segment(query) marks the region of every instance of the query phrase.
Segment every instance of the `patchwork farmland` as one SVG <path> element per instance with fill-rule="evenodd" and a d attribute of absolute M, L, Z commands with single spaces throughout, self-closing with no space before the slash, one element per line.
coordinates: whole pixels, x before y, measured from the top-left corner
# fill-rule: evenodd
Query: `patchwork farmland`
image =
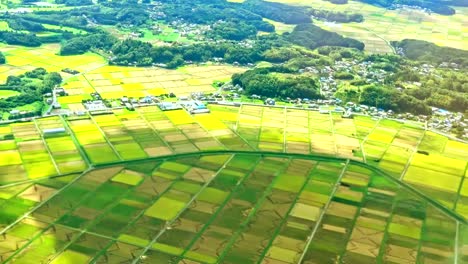
<path fill-rule="evenodd" d="M 299 156 L 248 153 L 241 154 L 232 153 L 219 155 L 189 154 L 161 159 L 152 159 L 141 162 L 126 162 L 97 168 L 84 174 L 30 182 L 2 189 L 3 207 L 1 227 L 1 260 L 5 263 L 25 263 L 46 261 L 52 263 L 121 263 L 177 263 L 181 261 L 193 263 L 313 263 L 316 259 L 361 263 L 390 262 L 405 263 L 428 262 L 454 262 L 455 258 L 464 259 L 463 253 L 456 254 L 458 248 L 462 249 L 466 242 L 460 234 L 466 233 L 463 226 L 418 195 L 366 166 L 345 160 Z"/>
<path fill-rule="evenodd" d="M 106 66 L 90 71 L 83 75 L 72 77 L 65 82 L 64 87 L 69 96 L 63 97 L 59 97 L 59 102 L 65 107 L 75 110 L 84 109 L 81 104 L 82 100 L 91 99 L 89 93 L 98 92 L 105 99 L 118 99 L 124 96 L 135 98 L 173 93 L 180 96 L 189 95 L 195 92 L 214 92 L 213 82 L 229 79 L 235 73 L 243 72 L 246 68 L 223 65 L 208 65 L 202 67 L 192 66 L 188 66 L 175 70 L 171 70 L 159 68 L 137 68 L 113 66 Z"/>
<path fill-rule="evenodd" d="M 466 34 L 468 12 L 466 8 L 457 9 L 457 14 L 450 16 L 446 16 L 433 13 L 429 14 L 420 10 L 410 9 L 404 9 L 390 10 L 378 7 L 358 1 L 350 1 L 346 4 L 336 5 L 328 1 L 281 0 L 268 0 L 272 2 L 277 2 L 295 5 L 309 6 L 319 10 L 327 10 L 362 14 L 364 17 L 364 22 L 360 23 L 327 23 L 315 19 L 314 23 L 328 30 L 336 32 L 345 36 L 357 38 L 366 44 L 366 51 L 378 53 L 387 53 L 392 52 L 392 48 L 388 45 L 390 41 L 399 41 L 405 39 L 418 39 L 432 42 L 441 46 L 447 46 L 459 49 L 466 49 L 468 46 L 468 38 Z"/>
<path fill-rule="evenodd" d="M 413 124 L 360 116 L 347 120 L 336 114 L 278 107 L 209 105 L 211 113 L 191 115 L 184 110 L 162 111 L 156 106 L 141 107 L 133 111 L 115 109 L 113 113 L 67 117 L 51 117 L 0 126 L 0 223 L 2 238 L 0 249 L 2 262 L 26 263 L 35 259 L 54 263 L 123 262 L 162 263 L 176 262 L 195 263 L 299 263 L 313 263 L 318 258 L 363 263 L 388 262 L 407 263 L 436 261 L 443 263 L 468 260 L 466 221 L 468 214 L 468 194 L 466 190 L 467 145 L 423 129 Z"/>
<path fill-rule="evenodd" d="M 8 76 L 12 75 L 15 76 L 40 67 L 44 68 L 50 72 L 54 71 L 59 72 L 65 68 L 72 68 L 81 72 L 101 67 L 107 63 L 103 57 L 93 53 L 89 53 L 81 55 L 71 56 L 60 56 L 56 54 L 60 48 L 59 44 L 49 44 L 36 48 L 29 48 L 20 46 L 8 45 L 2 44 L 1 48 L 6 58 L 6 64 L 0 66 L 0 82 L 5 82 Z M 64 73 L 63 73 L 64 78 L 71 77 Z"/>

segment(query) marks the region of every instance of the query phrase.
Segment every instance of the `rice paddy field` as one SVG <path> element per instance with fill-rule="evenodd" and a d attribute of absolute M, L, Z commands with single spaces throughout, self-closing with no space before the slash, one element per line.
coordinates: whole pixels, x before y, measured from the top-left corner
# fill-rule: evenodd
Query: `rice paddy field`
<path fill-rule="evenodd" d="M 331 263 L 338 261 L 349 263 L 463 263 L 468 261 L 468 231 L 465 226 L 468 215 L 468 189 L 465 183 L 468 145 L 422 129 L 414 124 L 357 116 L 353 119 L 343 119 L 340 115 L 280 107 L 208 105 L 212 113 L 191 115 L 184 110 L 162 111 L 156 106 L 141 107 L 133 111 L 116 109 L 113 113 L 75 117 L 51 117 L 0 126 L 0 261 L 7 263 L 89 263 L 281 263 L 315 263 L 319 259 Z M 62 129 L 60 133 L 48 133 L 52 130 Z"/>
<path fill-rule="evenodd" d="M 70 96 L 60 98 L 59 102 L 69 105 L 72 104 L 72 108 L 76 104 L 80 105 L 82 100 L 87 98 L 91 92 L 99 92 L 104 99 L 118 99 L 124 96 L 137 98 L 146 96 L 166 94 L 173 92 L 179 96 L 188 95 L 194 92 L 214 92 L 215 88 L 212 85 L 213 81 L 229 79 L 232 74 L 242 72 L 246 70 L 246 68 L 223 65 L 208 65 L 206 66 L 188 66 L 180 68 L 176 70 L 171 70 L 153 67 L 154 68 L 106 66 L 92 70 L 83 75 L 72 77 L 65 82 L 64 87 Z"/>
<path fill-rule="evenodd" d="M 465 248 L 468 244 L 466 227 L 452 212 L 440 210 L 440 206 L 371 167 L 345 159 L 335 159 L 304 155 L 228 152 L 215 154 L 186 154 L 99 166 L 82 174 L 46 179 L 39 179 L 0 188 L 0 262 L 5 263 L 237 263 L 317 263 L 334 263 L 338 261 L 349 263 L 464 263 L 468 258 Z"/>
<path fill-rule="evenodd" d="M 87 168 L 87 164 L 74 143 L 72 137 L 67 133 L 59 133 L 51 135 L 44 135 L 43 129 L 55 129 L 64 127 L 62 120 L 56 116 L 50 118 L 38 119 L 31 122 L 17 123 L 0 126 L 0 185 L 27 180 L 69 174 L 75 172 L 82 172 Z"/>
<path fill-rule="evenodd" d="M 468 145 L 422 129 L 416 126 L 389 120 L 376 120 L 366 117 L 357 116 L 353 119 L 344 119 L 336 114 L 320 114 L 314 111 L 247 105 L 240 107 L 211 105 L 209 114 L 191 115 L 184 110 L 162 111 L 157 106 L 141 107 L 135 111 L 117 110 L 110 114 L 92 115 L 66 118 L 56 117 L 37 119 L 32 122 L 16 123 L 0 126 L 0 183 L 4 184 L 83 171 L 90 166 L 187 153 L 229 150 L 311 154 L 355 160 L 379 168 L 389 175 L 406 183 L 459 214 L 468 217 L 468 192 L 466 186 Z M 49 135 L 43 133 L 44 129 L 65 128 L 65 133 Z"/>
<path fill-rule="evenodd" d="M 364 15 L 365 21 L 361 23 L 346 23 L 342 24 L 326 23 L 314 20 L 314 23 L 324 28 L 338 33 L 348 37 L 354 37 L 365 43 L 367 52 L 386 53 L 392 52 L 392 48 L 388 45 L 389 41 L 396 41 L 406 39 L 418 39 L 432 42 L 438 45 L 451 47 L 461 49 L 467 49 L 468 45 L 468 9 L 456 7 L 457 13 L 452 16 L 447 16 L 439 15 L 434 13 L 430 14 L 417 10 L 411 9 L 405 9 L 389 10 L 364 3 L 356 1 L 350 1 L 346 4 L 340 5 L 335 5 L 328 1 L 283 0 L 270 0 L 268 1 L 306 6 L 310 6 L 314 8 L 334 11 L 358 13 Z"/>
<path fill-rule="evenodd" d="M 73 56 L 61 56 L 57 55 L 60 49 L 60 44 L 47 44 L 34 48 L 30 48 L 19 46 L 0 44 L 0 51 L 6 56 L 6 64 L 0 66 L 0 82 L 5 82 L 8 76 L 13 75 L 19 75 L 25 72 L 41 67 L 49 71 L 54 71 L 59 72 L 65 68 L 71 68 L 81 72 L 100 67 L 107 64 L 104 58 L 96 54 L 90 53 Z M 61 73 L 64 78 L 70 77 L 65 73 Z"/>

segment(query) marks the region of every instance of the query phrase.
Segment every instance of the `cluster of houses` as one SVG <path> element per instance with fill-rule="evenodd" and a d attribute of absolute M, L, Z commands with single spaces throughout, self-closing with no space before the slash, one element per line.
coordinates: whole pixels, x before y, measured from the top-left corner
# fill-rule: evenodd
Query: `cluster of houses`
<path fill-rule="evenodd" d="M 94 97 L 94 100 L 89 100 L 83 103 L 83 104 L 88 112 L 98 112 L 107 111 L 111 108 L 116 107 L 126 108 L 128 110 L 133 111 L 137 107 L 145 106 L 150 105 L 157 105 L 161 110 L 166 111 L 181 109 L 184 109 L 191 114 L 209 113 L 209 110 L 203 102 L 191 96 L 182 96 L 178 98 L 178 101 L 166 101 L 162 98 L 154 96 L 147 96 L 139 98 L 131 98 L 124 96 L 118 100 L 111 102 L 107 102 L 99 98 Z"/>
<path fill-rule="evenodd" d="M 468 121 L 464 120 L 464 115 L 461 113 L 454 113 L 446 110 L 432 107 L 433 115 L 427 118 L 427 126 L 430 128 L 436 129 L 447 133 L 453 131 L 453 129 L 456 129 L 460 132 L 456 133 L 463 138 L 468 139 Z"/>
<path fill-rule="evenodd" d="M 331 66 L 325 66 L 320 68 L 311 66 L 299 70 L 299 73 L 307 73 L 320 74 L 322 77 L 319 78 L 321 93 L 326 99 L 334 99 L 334 95 L 337 90 L 338 82 L 335 77 L 335 73 L 344 72 L 359 76 L 363 80 L 370 84 L 374 83 L 379 84 L 383 83 L 386 77 L 394 73 L 379 69 L 374 67 L 376 63 L 368 61 L 360 62 L 357 60 L 350 60 L 348 61 L 337 61 Z"/>
<path fill-rule="evenodd" d="M 164 101 L 158 103 L 159 108 L 163 111 L 169 111 L 173 110 L 184 109 L 191 114 L 194 114 L 209 113 L 210 111 L 204 103 L 198 100 L 195 100 L 191 97 L 186 96 L 182 96 L 177 99 L 179 100 L 174 102 Z"/>
<path fill-rule="evenodd" d="M 414 10 L 418 10 L 426 13 L 430 15 L 432 12 L 430 9 L 421 7 L 419 6 L 413 5 L 395 4 L 395 3 L 386 9 L 393 10 L 399 9 Z"/>

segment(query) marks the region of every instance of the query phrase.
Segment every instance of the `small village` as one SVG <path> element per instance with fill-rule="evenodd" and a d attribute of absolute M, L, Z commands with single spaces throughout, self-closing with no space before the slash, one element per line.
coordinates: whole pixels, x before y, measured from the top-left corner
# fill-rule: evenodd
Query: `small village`
<path fill-rule="evenodd" d="M 446 110 L 433 107 L 431 116 L 421 115 L 414 115 L 410 113 L 395 113 L 391 110 L 385 110 L 372 106 L 343 101 L 335 97 L 336 93 L 345 82 L 334 77 L 337 72 L 344 72 L 356 75 L 368 83 L 382 84 L 387 76 L 394 74 L 374 67 L 374 62 L 367 61 L 361 62 L 357 60 L 335 61 L 334 65 L 319 67 L 307 67 L 299 70 L 299 74 L 311 74 L 319 77 L 320 89 L 323 99 L 293 98 L 276 99 L 272 98 L 263 98 L 257 95 L 245 96 L 243 88 L 238 85 L 234 86 L 230 83 L 214 84 L 213 87 L 219 87 L 218 92 L 204 94 L 203 92 L 193 93 L 189 96 L 178 96 L 172 93 L 160 96 L 148 96 L 140 98 L 123 97 L 118 100 L 105 100 L 97 93 L 91 93 L 93 99 L 82 102 L 86 110 L 74 112 L 62 108 L 55 98 L 59 96 L 67 96 L 66 91 L 60 87 L 54 89 L 53 93 L 45 94 L 45 102 L 50 106 L 50 110 L 45 115 L 84 115 L 88 112 L 95 113 L 101 112 L 105 113 L 117 108 L 125 108 L 131 111 L 138 107 L 150 105 L 158 105 L 164 111 L 184 109 L 191 114 L 196 114 L 210 112 L 205 104 L 226 104 L 239 106 L 243 104 L 261 104 L 271 106 L 300 108 L 318 111 L 324 115 L 332 112 L 341 113 L 343 118 L 351 118 L 355 115 L 368 115 L 378 119 L 383 118 L 397 119 L 403 121 L 408 120 L 420 122 L 428 129 L 432 129 L 448 134 L 454 134 L 461 139 L 468 140 L 468 122 L 464 120 L 464 113 L 453 113 Z M 422 75 L 434 74 L 434 66 L 427 64 L 423 64 L 412 69 Z M 31 118 L 33 114 L 13 109 L 9 114 L 14 118 Z M 453 64 L 441 64 L 440 67 L 457 67 Z M 417 86 L 421 84 L 415 82 L 410 84 Z M 394 89 L 404 89 L 399 86 Z M 250 45 L 247 41 L 244 45 Z"/>

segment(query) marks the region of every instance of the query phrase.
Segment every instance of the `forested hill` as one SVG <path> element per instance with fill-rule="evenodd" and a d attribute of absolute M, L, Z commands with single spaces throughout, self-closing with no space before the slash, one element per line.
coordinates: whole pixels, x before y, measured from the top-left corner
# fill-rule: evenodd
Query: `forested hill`
<path fill-rule="evenodd" d="M 253 45 L 234 41 L 227 41 L 216 43 L 175 44 L 171 46 L 162 46 L 158 47 L 150 44 L 135 40 L 129 40 L 121 41 L 103 33 L 73 38 L 62 43 L 61 54 L 66 55 L 81 54 L 91 49 L 100 49 L 104 51 L 112 51 L 111 63 L 121 65 L 129 65 L 146 66 L 156 63 L 162 63 L 171 68 L 175 68 L 183 65 L 185 61 L 202 62 L 211 60 L 215 57 L 219 58 L 223 58 L 225 62 L 231 63 L 236 62 L 243 64 L 254 63 L 265 59 L 262 54 L 268 49 L 275 47 L 286 47 L 294 44 L 311 49 L 323 46 L 337 46 L 353 48 L 360 50 L 364 50 L 364 44 L 354 39 L 344 37 L 338 34 L 324 30 L 317 26 L 310 24 L 302 24 L 297 26 L 292 33 L 281 35 L 274 34 L 262 36 L 256 38 Z"/>
<path fill-rule="evenodd" d="M 347 38 L 340 35 L 336 33 L 325 30 L 315 25 L 311 24 L 302 24 L 295 27 L 291 34 L 286 35 L 286 37 L 289 41 L 298 45 L 306 47 L 312 49 L 322 46 L 339 46 L 344 47 L 355 48 L 359 50 L 363 50 L 365 45 L 361 42 L 357 40 L 351 38 Z"/>
<path fill-rule="evenodd" d="M 420 40 L 406 39 L 399 42 L 395 41 L 391 44 L 398 49 L 403 55 L 410 59 L 429 63 L 434 64 L 451 63 L 455 63 L 464 68 L 468 67 L 468 51 L 448 47 L 444 47 L 438 46 L 430 42 L 422 41 Z"/>

